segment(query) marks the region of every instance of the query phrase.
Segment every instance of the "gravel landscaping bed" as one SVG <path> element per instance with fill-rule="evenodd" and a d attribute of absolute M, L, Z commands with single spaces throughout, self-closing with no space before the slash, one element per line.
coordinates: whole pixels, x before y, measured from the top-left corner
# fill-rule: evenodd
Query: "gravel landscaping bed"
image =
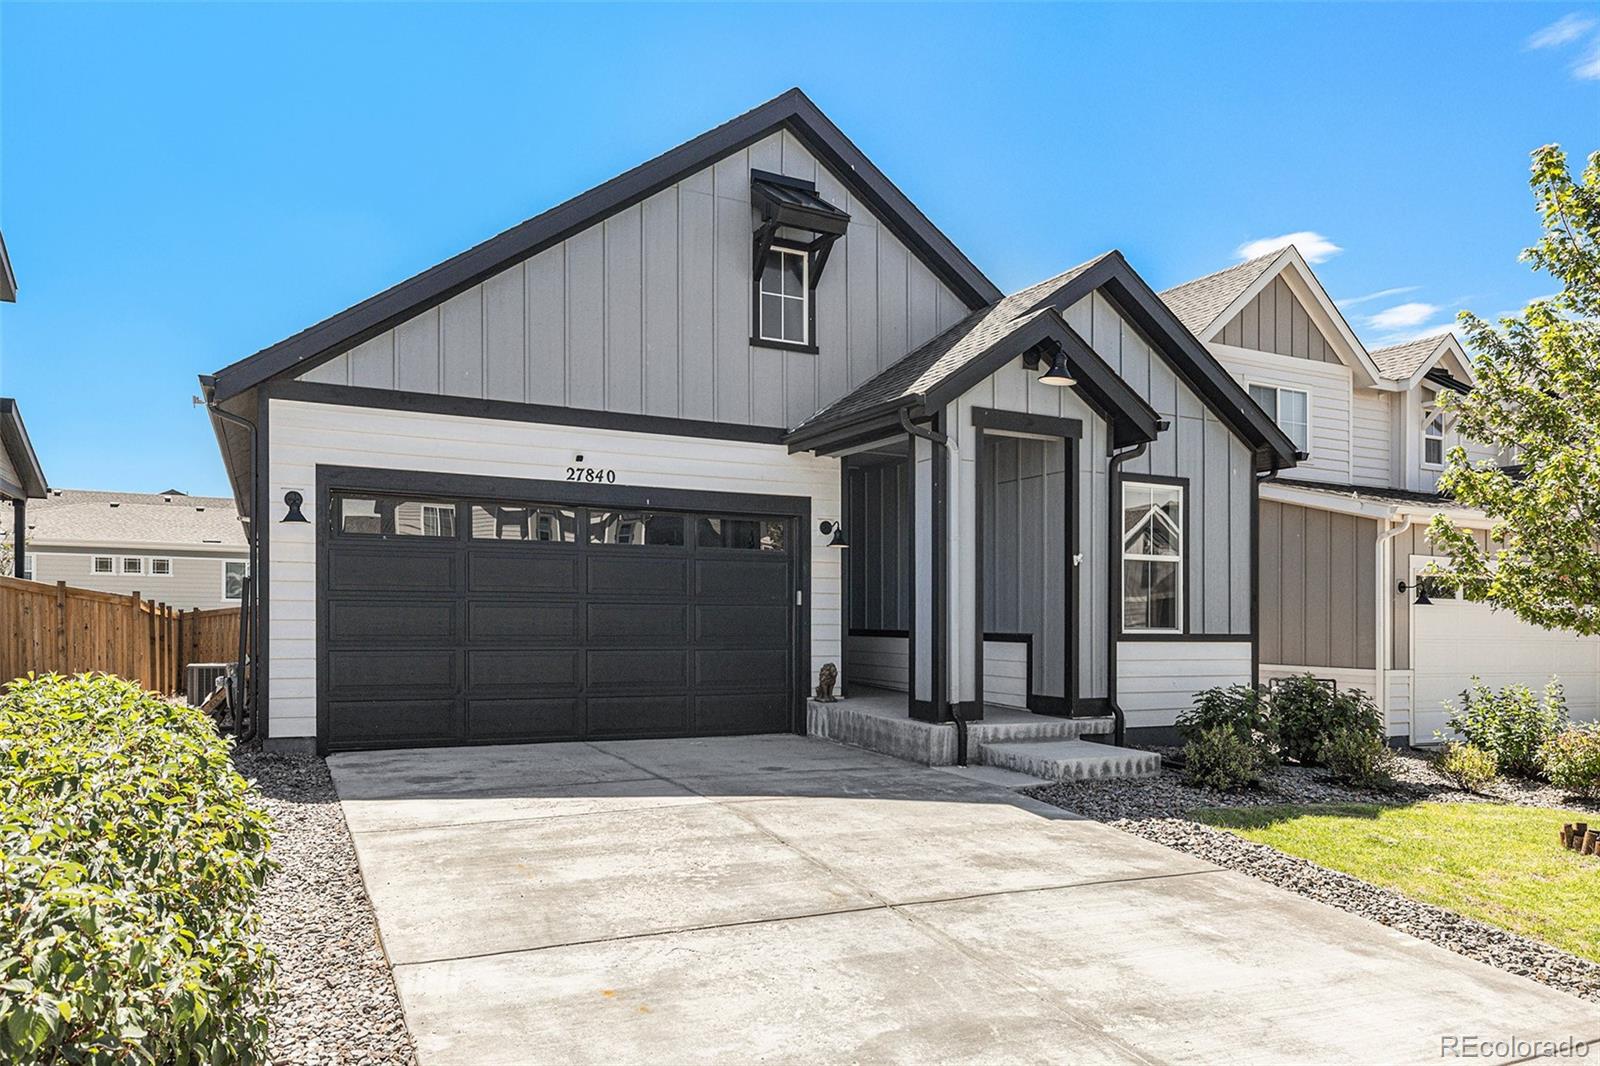
<path fill-rule="evenodd" d="M 1055 784 L 1028 790 L 1034 797 L 1109 824 L 1114 827 L 1361 916 L 1477 960 L 1590 1000 L 1600 1001 L 1600 965 L 1539 942 L 1394 892 L 1188 818 L 1194 809 L 1347 802 L 1390 803 L 1423 800 L 1442 802 L 1495 802 L 1600 810 L 1600 804 L 1564 796 L 1560 791 L 1535 782 L 1497 782 L 1484 796 L 1459 792 L 1434 770 L 1428 757 L 1406 752 L 1398 757 L 1393 772 L 1399 786 L 1395 792 L 1383 793 L 1353 789 L 1329 781 L 1324 771 L 1288 766 L 1278 768 L 1259 789 L 1237 794 L 1224 794 L 1189 787 L 1175 770 L 1165 769 L 1157 779 Z"/>
<path fill-rule="evenodd" d="M 410 1064 L 416 1060 L 389 969 L 378 944 L 376 929 L 348 833 L 325 762 L 319 757 L 235 752 L 235 761 L 242 775 L 255 779 L 275 824 L 272 853 L 279 865 L 262 897 L 265 940 L 277 956 L 279 1000 L 270 1017 L 269 1060 L 278 1066 L 319 1066 L 323 1064 Z"/>

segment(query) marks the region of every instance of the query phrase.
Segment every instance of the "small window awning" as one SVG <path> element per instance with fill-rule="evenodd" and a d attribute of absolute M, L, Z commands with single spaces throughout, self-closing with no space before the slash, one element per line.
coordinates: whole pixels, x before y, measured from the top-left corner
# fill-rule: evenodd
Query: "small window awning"
<path fill-rule="evenodd" d="M 1472 391 L 1469 384 L 1456 378 L 1445 369 L 1441 367 L 1436 367 L 1427 371 L 1423 378 L 1429 382 L 1460 394 L 1466 394 Z"/>
<path fill-rule="evenodd" d="M 761 222 L 755 234 L 754 269 L 758 276 L 780 228 L 808 231 L 813 237 L 805 246 L 811 261 L 809 275 L 811 288 L 815 288 L 834 242 L 845 233 L 851 216 L 817 195 L 814 183 L 801 179 L 759 170 L 751 170 L 751 203 L 760 214 Z"/>

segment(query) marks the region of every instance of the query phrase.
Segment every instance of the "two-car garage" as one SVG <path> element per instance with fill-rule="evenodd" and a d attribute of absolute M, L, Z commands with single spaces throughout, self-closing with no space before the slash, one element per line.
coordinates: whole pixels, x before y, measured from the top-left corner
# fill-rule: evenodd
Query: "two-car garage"
<path fill-rule="evenodd" d="M 806 500 L 547 483 L 497 495 L 435 478 L 413 492 L 386 478 L 322 487 L 318 544 L 318 732 L 328 750 L 554 740 L 718 735 L 791 731 L 800 720 L 800 648 L 805 646 L 805 552 L 793 550 L 809 516 Z"/>

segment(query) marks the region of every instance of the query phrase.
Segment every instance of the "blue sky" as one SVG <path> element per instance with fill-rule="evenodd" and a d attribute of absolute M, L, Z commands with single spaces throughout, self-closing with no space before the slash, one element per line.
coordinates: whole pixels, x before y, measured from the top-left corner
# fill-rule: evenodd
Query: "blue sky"
<path fill-rule="evenodd" d="M 1335 247 L 1316 267 L 1334 297 L 1353 301 L 1345 312 L 1369 344 L 1445 322 L 1460 306 L 1495 315 L 1549 290 L 1515 255 L 1537 235 L 1525 186 L 1528 151 L 1553 140 L 1579 158 L 1600 146 L 1600 4 L 746 7 L 736 6 L 34 5 L 0 4 L 0 219 L 20 282 L 19 303 L 0 306 L 0 393 L 17 397 L 54 486 L 224 493 L 226 482 L 204 414 L 190 405 L 197 374 L 217 370 L 798 84 L 999 284 L 1012 290 L 1115 246 L 1159 289 L 1230 264 L 1250 241 L 1311 232 Z"/>

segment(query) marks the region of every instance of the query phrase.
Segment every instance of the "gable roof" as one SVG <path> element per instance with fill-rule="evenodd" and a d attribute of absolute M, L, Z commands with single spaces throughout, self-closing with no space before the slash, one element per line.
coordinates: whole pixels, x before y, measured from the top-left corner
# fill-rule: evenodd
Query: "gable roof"
<path fill-rule="evenodd" d="M 1281 250 L 1272 252 L 1162 291 L 1159 295 L 1184 325 L 1198 337 L 1203 337 L 1226 309 L 1281 257 Z"/>
<path fill-rule="evenodd" d="M 52 490 L 42 499 L 30 503 L 27 510 L 28 540 L 33 545 L 103 545 L 109 550 L 147 547 L 245 550 L 246 538 L 232 499 L 226 498 L 81 490 Z"/>
<path fill-rule="evenodd" d="M 1001 291 L 796 87 L 734 119 L 286 339 L 218 371 L 209 387 L 213 402 L 222 402 L 287 371 L 301 372 L 477 284 L 777 130 L 789 129 L 970 307 L 980 307 L 1001 298 Z"/>
<path fill-rule="evenodd" d="M 1296 447 L 1161 302 L 1117 251 L 1111 251 L 976 311 L 807 420 L 788 437 L 791 449 L 804 448 L 873 424 L 891 424 L 899 409 L 929 411 L 950 401 L 1002 365 L 1047 339 L 1062 344 L 1085 397 L 1113 423 L 1113 441 L 1118 446 L 1154 439 L 1160 418 L 1093 350 L 1061 316 L 1065 310 L 1096 289 L 1103 288 L 1173 366 L 1179 377 L 1258 453 L 1257 465 L 1266 470 L 1294 466 Z"/>
<path fill-rule="evenodd" d="M 0 233 L 0 301 L 7 302 L 16 302 L 17 284 L 3 236 Z"/>
<path fill-rule="evenodd" d="M 0 476 L 0 498 L 40 499 L 49 491 L 47 481 L 14 399 L 0 397 L 0 446 L 22 483 L 13 485 Z"/>
<path fill-rule="evenodd" d="M 1185 324 L 1201 341 L 1212 342 L 1224 327 L 1278 276 L 1284 276 L 1291 291 L 1343 361 L 1370 385 L 1379 385 L 1383 379 L 1379 368 L 1297 248 L 1291 244 L 1277 251 L 1164 291 L 1160 297 L 1170 305 L 1184 308 Z"/>
<path fill-rule="evenodd" d="M 1404 384 L 1407 389 L 1413 387 L 1426 377 L 1448 353 L 1455 355 L 1468 379 L 1466 385 L 1475 383 L 1471 362 L 1452 331 L 1437 334 L 1373 350 L 1372 355 L 1386 377 Z"/>

